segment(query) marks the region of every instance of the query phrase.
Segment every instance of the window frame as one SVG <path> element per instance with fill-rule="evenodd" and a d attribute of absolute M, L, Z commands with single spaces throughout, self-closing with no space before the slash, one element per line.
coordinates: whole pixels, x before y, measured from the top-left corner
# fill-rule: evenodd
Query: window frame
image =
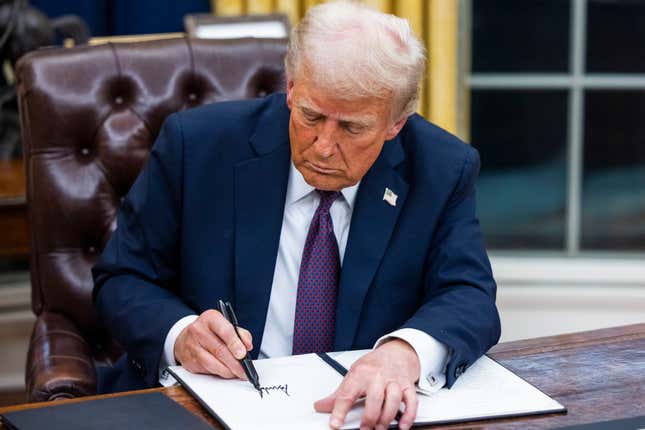
<path fill-rule="evenodd" d="M 603 258 L 608 257 L 632 258 L 645 256 L 645 251 L 633 251 L 581 250 L 581 235 L 583 178 L 585 93 L 588 90 L 645 90 L 645 73 L 585 73 L 588 0 L 570 0 L 569 73 L 473 73 L 471 66 L 472 4 L 473 0 L 459 0 L 460 29 L 459 34 L 458 52 L 461 88 L 459 95 L 459 134 L 468 140 L 470 133 L 470 111 L 469 107 L 470 95 L 473 90 L 568 90 L 567 141 L 567 194 L 565 221 L 565 245 L 563 251 L 528 251 L 500 248 L 492 250 L 496 255 L 519 255 L 530 256 L 553 255 L 565 255 L 571 257 L 580 257 L 591 256 Z"/>

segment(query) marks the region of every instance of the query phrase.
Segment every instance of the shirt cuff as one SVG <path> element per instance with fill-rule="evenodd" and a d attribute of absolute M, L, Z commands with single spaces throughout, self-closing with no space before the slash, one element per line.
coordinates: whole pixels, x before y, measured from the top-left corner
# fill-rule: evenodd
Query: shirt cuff
<path fill-rule="evenodd" d="M 447 346 L 421 330 L 410 328 L 403 328 L 386 335 L 377 340 L 374 347 L 375 348 L 386 342 L 395 338 L 403 340 L 412 346 L 418 356 L 420 364 L 420 376 L 417 385 L 417 392 L 422 394 L 429 395 L 433 394 L 440 390 L 445 384 L 446 380 L 446 365 L 449 360 L 451 353 Z"/>
<path fill-rule="evenodd" d="M 166 369 L 170 366 L 174 366 L 178 364 L 174 355 L 174 346 L 177 338 L 184 329 L 199 317 L 196 315 L 189 315 L 180 319 L 172 326 L 167 335 L 164 343 L 164 347 L 159 366 L 159 383 L 163 386 L 171 386 L 176 384 L 177 382 Z"/>

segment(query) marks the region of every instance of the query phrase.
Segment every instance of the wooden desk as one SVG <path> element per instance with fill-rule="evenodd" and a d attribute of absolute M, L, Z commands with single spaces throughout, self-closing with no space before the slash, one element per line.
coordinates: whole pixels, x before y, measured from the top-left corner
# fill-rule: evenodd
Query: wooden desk
<path fill-rule="evenodd" d="M 426 427 L 433 429 L 547 429 L 570 425 L 645 415 L 645 323 L 623 327 L 499 344 L 489 355 L 566 406 L 568 410 L 568 415 L 556 414 L 542 416 L 474 422 L 461 424 Z M 160 391 L 210 423 L 216 428 L 222 429 L 195 400 L 180 387 L 146 390 L 140 392 Z M 0 409 L 0 413 L 43 406 L 43 404 L 29 404 Z M 82 402 L 89 398 L 63 401 L 66 402 Z M 111 395 L 109 397 L 136 393 L 136 392 Z"/>
<path fill-rule="evenodd" d="M 27 258 L 29 251 L 29 234 L 26 207 L 26 192 L 24 166 L 24 160 L 0 160 L 0 233 L 0 257 Z"/>

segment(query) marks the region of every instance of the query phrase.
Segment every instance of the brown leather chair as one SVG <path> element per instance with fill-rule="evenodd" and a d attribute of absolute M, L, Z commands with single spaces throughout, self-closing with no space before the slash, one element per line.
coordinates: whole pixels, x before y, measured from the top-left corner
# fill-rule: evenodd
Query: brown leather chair
<path fill-rule="evenodd" d="M 95 394 L 96 365 L 111 365 L 123 351 L 108 335 L 92 305 L 91 294 L 93 284 L 90 270 L 114 229 L 117 208 L 138 174 L 166 116 L 173 112 L 214 101 L 259 97 L 284 89 L 284 67 L 285 41 L 245 39 L 222 41 L 179 38 L 160 41 L 41 50 L 25 56 L 18 64 L 19 97 L 27 181 L 27 196 L 31 238 L 30 263 L 33 310 L 37 316 L 28 353 L 26 383 L 30 401 L 41 401 Z"/>

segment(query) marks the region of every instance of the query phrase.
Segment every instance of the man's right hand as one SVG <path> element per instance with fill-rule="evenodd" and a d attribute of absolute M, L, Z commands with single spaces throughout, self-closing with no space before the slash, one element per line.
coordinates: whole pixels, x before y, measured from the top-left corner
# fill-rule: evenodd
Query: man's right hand
<path fill-rule="evenodd" d="M 235 328 L 221 313 L 215 310 L 206 310 L 195 321 L 182 330 L 175 342 L 174 349 L 175 359 L 185 368 L 194 373 L 201 373 L 217 375 L 224 378 L 234 378 L 247 379 L 242 367 L 238 360 L 243 358 L 248 351 L 252 350 L 252 334 L 247 330 L 239 327 L 240 337 L 236 334 Z"/>

